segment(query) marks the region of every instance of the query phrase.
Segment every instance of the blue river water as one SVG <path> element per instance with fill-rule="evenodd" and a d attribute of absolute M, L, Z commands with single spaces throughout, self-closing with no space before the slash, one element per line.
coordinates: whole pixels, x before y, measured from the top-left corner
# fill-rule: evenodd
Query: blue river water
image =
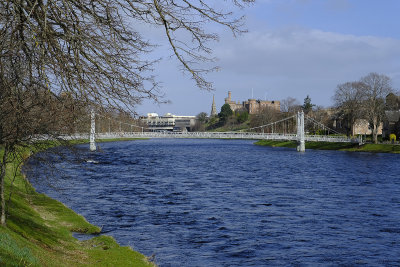
<path fill-rule="evenodd" d="M 375 266 L 400 266 L 400 155 L 308 150 L 304 153 L 298 153 L 294 149 L 253 146 L 253 141 L 239 140 L 154 139 L 148 140 L 102 143 L 100 152 L 90 153 L 87 145 L 79 145 L 77 154 L 66 152 L 63 157 L 48 153 L 42 153 L 30 160 L 26 169 L 28 177 L 37 190 L 59 200 L 87 218 L 89 222 L 102 226 L 103 232 L 114 237 L 121 245 L 128 245 L 146 255 L 154 255 L 158 266 L 352 266 L 356 265 Z M 53 165 L 42 164 L 39 157 L 52 161 Z"/>

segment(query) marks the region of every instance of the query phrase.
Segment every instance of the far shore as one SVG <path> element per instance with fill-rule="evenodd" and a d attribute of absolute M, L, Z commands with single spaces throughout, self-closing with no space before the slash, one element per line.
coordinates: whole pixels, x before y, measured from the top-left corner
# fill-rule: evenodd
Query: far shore
<path fill-rule="evenodd" d="M 362 145 L 350 143 L 340 143 L 318 142 L 306 142 L 306 149 L 329 150 L 347 151 L 356 152 L 361 152 L 384 153 L 400 153 L 400 145 L 396 144 L 372 144 L 368 143 Z M 255 141 L 255 145 L 277 147 L 281 147 L 296 148 L 297 145 L 296 142 L 290 141 L 280 141 L 264 140 L 260 140 L 256 142 Z"/>

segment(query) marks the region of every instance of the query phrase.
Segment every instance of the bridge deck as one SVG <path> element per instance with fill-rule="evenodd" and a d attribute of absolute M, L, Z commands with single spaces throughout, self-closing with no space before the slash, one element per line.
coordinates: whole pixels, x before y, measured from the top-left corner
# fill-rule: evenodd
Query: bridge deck
<path fill-rule="evenodd" d="M 112 132 L 110 133 L 97 133 L 96 136 L 97 139 L 129 138 L 198 138 L 221 139 L 242 139 L 265 140 L 284 140 L 297 141 L 298 139 L 297 134 L 283 134 L 277 133 L 273 134 L 269 133 L 262 133 L 240 132 L 185 132 L 187 133 L 179 132 L 128 132 L 124 133 L 120 132 Z M 311 135 L 305 135 L 305 141 L 312 141 L 335 142 L 358 142 L 358 139 L 351 139 L 346 137 L 340 136 L 333 136 Z M 83 138 L 88 138 L 88 135 L 76 135 L 76 137 Z"/>

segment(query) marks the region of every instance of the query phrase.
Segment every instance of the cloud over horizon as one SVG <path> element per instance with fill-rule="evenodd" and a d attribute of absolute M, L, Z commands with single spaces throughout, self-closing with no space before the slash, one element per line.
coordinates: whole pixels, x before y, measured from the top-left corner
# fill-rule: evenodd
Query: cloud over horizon
<path fill-rule="evenodd" d="M 280 99 L 293 95 L 301 101 L 307 94 L 314 95 L 315 99 L 323 105 L 329 105 L 330 98 L 337 84 L 349 81 L 357 80 L 371 72 L 377 72 L 390 76 L 393 80 L 393 85 L 398 87 L 400 80 L 399 65 L 400 53 L 400 40 L 370 36 L 359 36 L 329 32 L 313 29 L 306 29 L 297 27 L 277 30 L 252 31 L 235 40 L 229 38 L 217 45 L 214 52 L 219 59 L 219 63 L 222 69 L 221 74 L 226 76 L 222 81 L 230 83 L 229 87 L 234 91 L 241 90 L 237 85 L 244 85 L 240 80 L 249 81 L 249 86 L 255 87 L 259 90 L 263 90 L 263 86 L 269 90 L 268 94 Z M 212 78 L 221 79 L 216 74 Z M 219 86 L 223 82 L 217 82 Z"/>

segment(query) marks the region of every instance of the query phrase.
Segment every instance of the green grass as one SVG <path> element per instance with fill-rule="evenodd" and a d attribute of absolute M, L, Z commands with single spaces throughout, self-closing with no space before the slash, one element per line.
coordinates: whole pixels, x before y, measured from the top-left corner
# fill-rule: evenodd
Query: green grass
<path fill-rule="evenodd" d="M 366 144 L 359 146 L 358 144 L 346 143 L 341 143 L 319 142 L 306 142 L 306 149 L 334 150 L 346 151 L 361 152 L 387 153 L 400 153 L 400 145 L 386 144 Z M 255 143 L 256 145 L 278 147 L 283 147 L 296 148 L 297 146 L 296 142 L 292 141 L 282 141 L 264 140 L 260 140 Z"/>
<path fill-rule="evenodd" d="M 111 237 L 100 235 L 85 241 L 80 241 L 72 236 L 72 232 L 91 234 L 101 232 L 100 228 L 91 224 L 82 216 L 76 213 L 61 203 L 43 194 L 37 193 L 20 172 L 19 163 L 16 159 L 7 169 L 6 184 L 6 197 L 12 191 L 6 227 L 0 226 L 0 266 L 139 266 L 155 266 L 145 256 L 127 247 L 122 247 Z M 15 181 L 11 186 L 12 174 L 16 166 L 18 169 Z M 56 143 L 43 142 L 42 148 L 47 148 L 55 145 Z M 25 148 L 22 159 L 26 159 L 32 152 Z"/>
<path fill-rule="evenodd" d="M 388 144 L 366 144 L 360 147 L 361 148 L 356 147 L 346 150 L 348 151 L 361 151 L 365 152 L 384 153 L 400 153 L 400 145 Z"/>
<path fill-rule="evenodd" d="M 30 265 L 33 266 L 39 266 L 39 262 L 37 258 L 33 255 L 31 250 L 27 247 L 23 247 L 19 244 L 14 237 L 7 233 L 0 233 L 0 265 L 11 266 L 15 266 L 19 265 L 26 266 Z"/>

